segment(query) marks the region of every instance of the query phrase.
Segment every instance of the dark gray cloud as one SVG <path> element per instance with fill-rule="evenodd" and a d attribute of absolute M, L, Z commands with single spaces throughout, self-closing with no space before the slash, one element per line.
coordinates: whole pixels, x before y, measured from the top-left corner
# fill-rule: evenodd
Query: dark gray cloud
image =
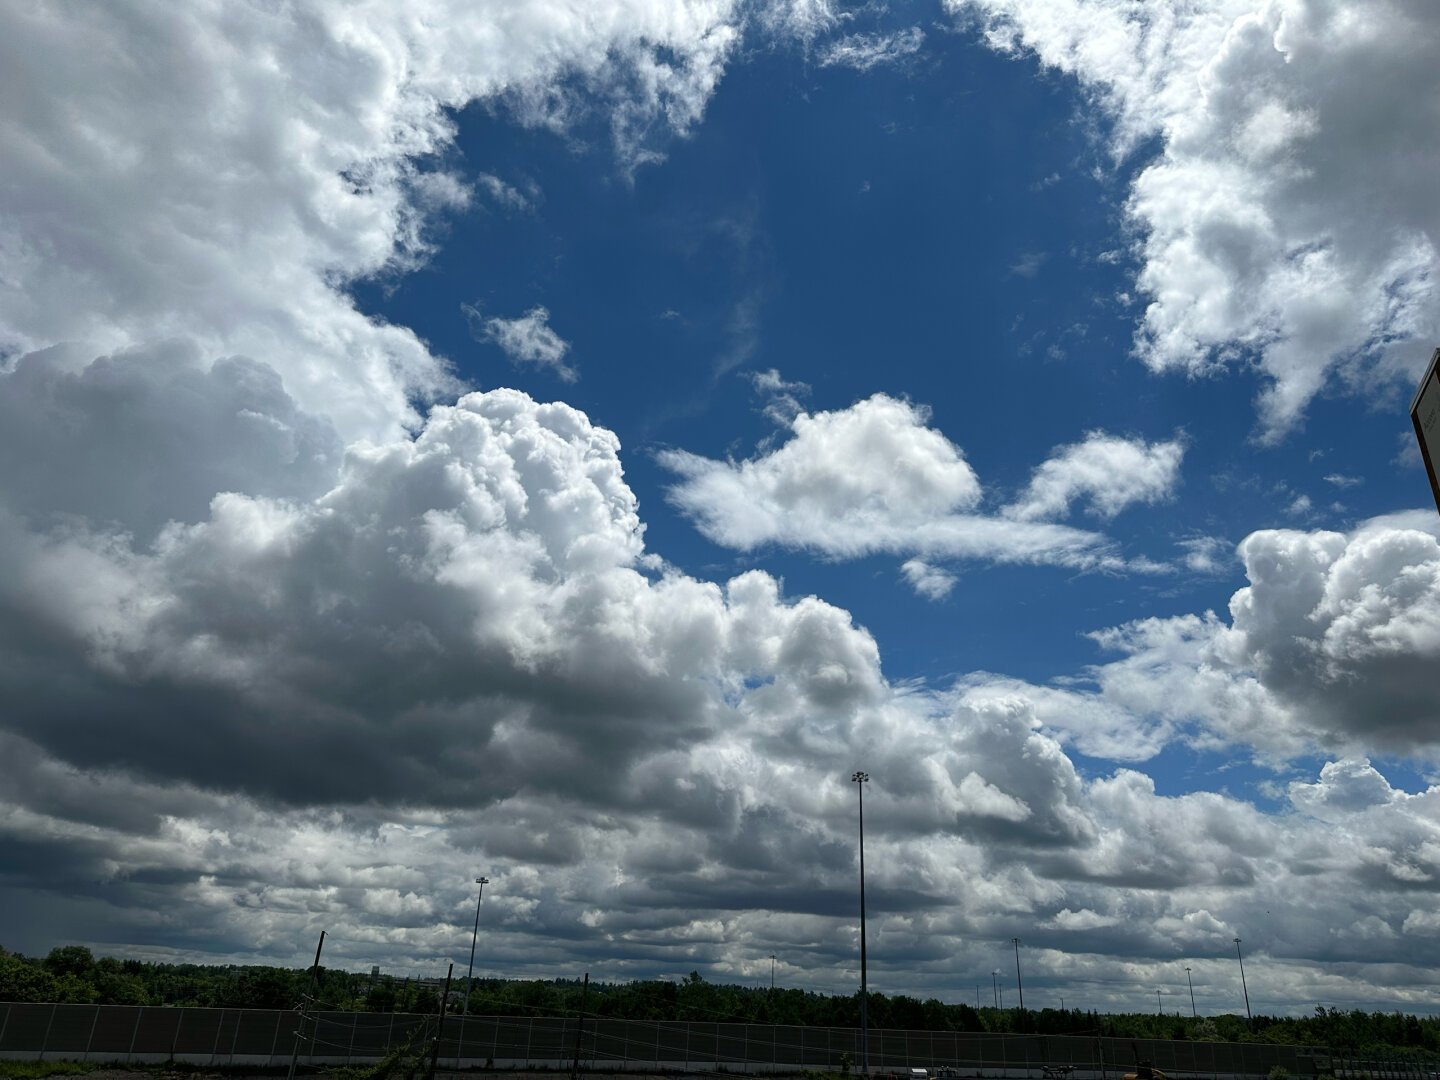
<path fill-rule="evenodd" d="M 0 397 L 0 456 L 26 464 L 7 473 L 4 502 L 13 511 L 42 524 L 69 519 L 123 530 L 148 545 L 167 521 L 194 522 L 208 517 L 210 502 L 218 492 L 237 492 L 279 498 L 314 498 L 329 488 L 338 476 L 343 446 L 329 421 L 300 411 L 271 366 L 238 356 L 205 362 L 193 342 L 176 340 L 93 358 L 68 345 L 22 356 L 5 376 Z"/>

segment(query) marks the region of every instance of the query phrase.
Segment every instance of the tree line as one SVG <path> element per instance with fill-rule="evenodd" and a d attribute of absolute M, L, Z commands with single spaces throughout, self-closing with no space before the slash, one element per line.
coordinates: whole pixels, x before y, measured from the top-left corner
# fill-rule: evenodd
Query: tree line
<path fill-rule="evenodd" d="M 239 1008 L 289 1009 L 309 995 L 323 1008 L 341 1011 L 438 1013 L 443 980 L 406 978 L 326 969 L 160 963 L 95 956 L 84 946 L 55 947 L 45 958 L 32 958 L 0 948 L 0 1001 Z M 1399 1013 L 1316 1007 L 1311 1015 L 1294 1017 L 1218 1015 L 1198 1018 L 1158 1013 L 1103 1013 L 1078 1009 L 1004 1009 L 870 992 L 867 1019 L 875 1029 L 1103 1036 L 1115 1038 L 1261 1042 L 1320 1046 L 1352 1052 L 1440 1054 L 1440 1018 Z M 507 1016 L 572 1016 L 582 1011 L 588 1016 L 649 1021 L 741 1022 L 816 1027 L 859 1027 L 859 995 L 832 995 L 794 988 L 769 988 L 711 983 L 694 971 L 686 979 L 582 984 L 580 979 L 526 980 L 476 979 L 468 997 L 471 1014 Z M 464 1007 L 463 979 L 453 982 L 447 1013 Z"/>

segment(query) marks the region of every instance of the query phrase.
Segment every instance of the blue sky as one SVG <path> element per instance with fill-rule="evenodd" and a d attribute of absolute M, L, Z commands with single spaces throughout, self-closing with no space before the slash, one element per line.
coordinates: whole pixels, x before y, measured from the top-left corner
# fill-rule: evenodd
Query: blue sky
<path fill-rule="evenodd" d="M 343 966 L 426 971 L 467 951 L 473 874 L 487 874 L 485 974 L 766 980 L 775 953 L 787 983 L 844 992 L 855 984 L 853 769 L 866 768 L 872 986 L 960 1000 L 1021 936 L 1036 994 L 1129 1008 L 1133 985 L 1179 986 L 1188 965 L 1206 1011 L 1237 1010 L 1232 937 L 1257 956 L 1249 992 L 1266 1011 L 1353 1002 L 1429 1010 L 1440 941 L 1436 659 L 1440 654 L 1440 530 L 1404 408 L 1439 335 L 1435 27 L 1424 4 L 952 0 L 936 5 L 521 0 L 489 10 L 352 11 L 318 1 L 275 18 L 244 5 L 163 22 L 152 7 L 0 15 L 14 78 L 0 143 L 14 175 L 0 202 L 0 432 L 14 465 L 0 489 L 0 547 L 15 570 L 1 590 L 0 685 L 14 707 L 0 723 L 0 899 L 20 916 L 2 945 L 33 953 L 72 939 L 115 954 L 299 963 L 321 928 Z"/>
<path fill-rule="evenodd" d="M 1078 674 L 1102 655 L 1086 634 L 1130 619 L 1223 608 L 1245 575 L 1227 549 L 1258 527 L 1347 528 L 1372 515 L 1425 505 L 1418 461 L 1396 461 L 1411 434 L 1398 389 L 1370 402 L 1334 389 L 1305 426 L 1274 447 L 1255 445 L 1254 372 L 1232 371 L 1201 379 L 1147 373 L 1131 354 L 1138 299 L 1122 208 L 1132 176 L 1160 151 L 1150 143 L 1117 160 L 1075 80 L 1044 70 L 1034 58 L 998 55 L 933 13 L 920 50 L 866 71 L 821 63 L 798 47 L 758 49 L 728 71 L 693 132 L 656 137 L 663 162 L 636 167 L 616 158 L 603 115 L 559 133 L 526 127 L 505 106 L 467 107 L 447 163 L 531 192 L 523 208 L 490 197 L 438 226 L 441 248 L 420 272 L 356 285 L 361 309 L 415 330 L 473 386 L 516 386 L 540 400 L 562 398 L 621 437 L 627 481 L 640 499 L 648 547 L 689 573 L 714 578 L 757 566 L 847 609 L 882 641 L 890 677 L 942 683 L 963 672 L 986 669 L 1037 681 Z M 959 446 L 997 498 L 1019 489 L 1050 452 L 1096 429 L 1155 442 L 1182 436 L 1186 463 L 1158 505 L 1125 511 L 1103 526 L 1126 554 L 1172 565 L 1160 574 L 1114 574 L 957 561 L 958 587 L 938 603 L 912 593 L 889 556 L 829 561 L 771 546 L 739 554 L 707 541 L 666 500 L 675 477 L 655 456 L 670 447 L 718 459 L 751 457 L 783 438 L 753 377 L 770 370 L 807 388 L 796 397 L 804 410 L 840 410 L 880 392 L 927 408 L 931 425 Z M 577 377 L 510 361 L 502 347 L 475 334 L 477 319 L 515 317 L 542 305 Z M 1213 537 L 1226 553 L 1207 574 L 1176 567 L 1182 541 Z M 910 22 L 885 11 L 857 17 L 857 32 L 893 32 Z"/>

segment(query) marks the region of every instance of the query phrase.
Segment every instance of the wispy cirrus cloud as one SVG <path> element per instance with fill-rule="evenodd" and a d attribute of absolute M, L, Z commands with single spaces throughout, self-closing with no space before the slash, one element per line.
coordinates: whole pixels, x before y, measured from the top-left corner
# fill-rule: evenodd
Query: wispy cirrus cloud
<path fill-rule="evenodd" d="M 917 26 L 890 33 L 856 33 L 831 42 L 819 52 L 819 63 L 823 66 L 838 66 L 849 67 L 864 72 L 882 65 L 903 63 L 917 54 L 924 46 L 924 32 Z"/>
<path fill-rule="evenodd" d="M 479 173 L 475 180 L 476 187 L 483 191 L 491 202 L 508 211 L 521 212 L 533 209 L 540 193 L 533 182 L 525 184 L 525 192 L 491 173 Z"/>

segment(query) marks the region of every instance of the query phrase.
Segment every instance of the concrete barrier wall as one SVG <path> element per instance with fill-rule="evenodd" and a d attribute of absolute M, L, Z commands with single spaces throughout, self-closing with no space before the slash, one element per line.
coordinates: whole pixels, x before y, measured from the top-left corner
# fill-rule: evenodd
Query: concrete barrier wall
<path fill-rule="evenodd" d="M 0 1057 L 132 1062 L 177 1060 L 204 1065 L 284 1065 L 297 1051 L 302 1064 L 358 1064 L 373 1061 L 413 1036 L 431 1039 L 436 1018 L 408 1014 L 0 1003 Z M 449 1068 L 569 1068 L 578 1044 L 582 1064 L 590 1069 L 763 1072 L 841 1069 L 843 1057 L 858 1065 L 861 1033 L 854 1029 L 747 1024 L 654 1022 L 588 1018 L 578 1032 L 575 1018 L 446 1017 L 439 1054 Z M 1333 1069 L 1325 1053 L 1294 1046 L 963 1033 L 872 1030 L 869 1034 L 870 1071 L 947 1067 L 989 1080 L 1039 1079 L 1047 1067 L 1074 1067 L 1073 1080 L 1119 1080 L 1140 1058 L 1175 1076 L 1233 1080 L 1265 1076 L 1277 1065 L 1299 1078 Z M 1432 1080 L 1417 1064 L 1388 1062 L 1339 1069 L 1334 1071 L 1357 1078 L 1363 1071 L 1376 1080 Z"/>

